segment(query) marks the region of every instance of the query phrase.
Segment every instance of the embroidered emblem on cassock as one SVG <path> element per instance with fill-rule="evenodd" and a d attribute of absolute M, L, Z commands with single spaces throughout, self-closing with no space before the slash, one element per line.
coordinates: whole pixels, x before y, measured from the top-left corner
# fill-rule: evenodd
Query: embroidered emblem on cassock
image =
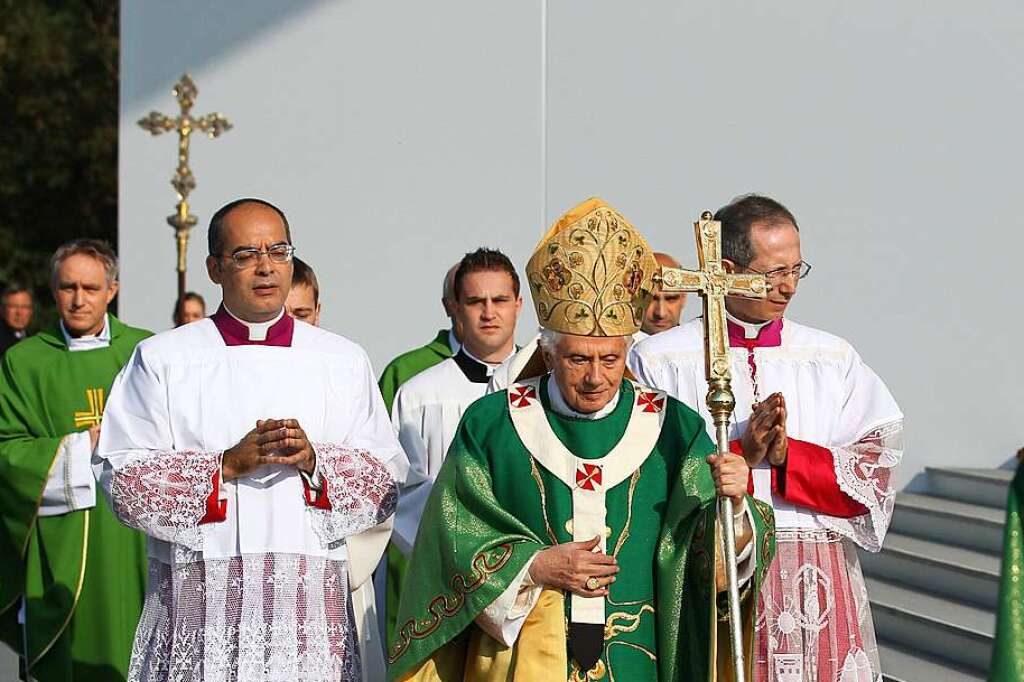
<path fill-rule="evenodd" d="M 104 408 L 104 388 L 86 389 L 86 397 L 89 406 L 87 410 L 74 412 L 74 422 L 76 427 L 89 426 L 98 425 L 101 421 Z"/>
<path fill-rule="evenodd" d="M 537 399 L 537 394 L 535 390 L 532 386 L 514 386 L 509 391 L 509 399 L 512 406 L 518 408 L 527 407 L 531 404 L 531 400 Z"/>
<path fill-rule="evenodd" d="M 575 478 L 577 487 L 586 490 L 595 491 L 600 491 L 602 486 L 602 466 L 585 463 L 580 463 L 577 467 Z"/>
<path fill-rule="evenodd" d="M 640 391 L 637 395 L 637 405 L 643 407 L 643 412 L 654 413 L 659 413 L 664 409 L 665 401 L 665 395 L 657 392 L 644 392 Z"/>

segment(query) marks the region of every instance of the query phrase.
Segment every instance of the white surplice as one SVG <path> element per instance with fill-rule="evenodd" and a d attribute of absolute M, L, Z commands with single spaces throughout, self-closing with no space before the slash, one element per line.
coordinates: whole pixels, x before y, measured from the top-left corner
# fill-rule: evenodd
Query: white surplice
<path fill-rule="evenodd" d="M 93 467 L 118 519 L 149 535 L 150 577 L 143 614 L 138 627 L 129 676 L 132 681 L 196 680 L 226 682 L 359 680 L 361 668 L 349 591 L 349 540 L 390 521 L 408 464 L 396 440 L 365 352 L 347 339 L 296 321 L 291 346 L 228 345 L 210 318 L 143 340 L 113 386 Z M 231 482 L 220 481 L 220 456 L 265 418 L 296 418 L 318 455 L 314 479 L 323 489 L 309 491 L 295 468 L 270 464 Z M 359 559 L 372 566 L 378 557 Z M 210 495 L 219 484 L 219 500 Z"/>
<path fill-rule="evenodd" d="M 410 464 L 409 474 L 401 492 L 392 539 L 401 552 L 407 556 L 411 553 L 422 514 L 431 489 L 453 439 L 462 415 L 469 405 L 484 396 L 496 370 L 493 366 L 476 359 L 463 347 L 455 356 L 421 372 L 404 383 L 397 392 L 393 404 L 392 421 Z"/>
<path fill-rule="evenodd" d="M 732 387 L 737 401 L 729 438 L 738 440 L 746 430 L 755 400 L 781 391 L 787 403 L 787 436 L 824 448 L 830 483 L 868 512 L 850 517 L 834 516 L 789 502 L 773 486 L 773 468 L 765 461 L 752 470 L 754 495 L 774 507 L 777 532 L 777 554 L 762 590 L 758 611 L 755 680 L 842 682 L 881 679 L 877 649 L 866 591 L 854 543 L 874 553 L 880 549 L 893 512 L 895 470 L 901 458 L 903 415 L 886 386 L 844 339 L 785 319 L 778 346 L 731 350 Z M 707 409 L 702 320 L 698 319 L 640 342 L 630 353 L 629 366 L 640 381 L 671 394 L 700 413 L 709 426 L 714 423 Z"/>

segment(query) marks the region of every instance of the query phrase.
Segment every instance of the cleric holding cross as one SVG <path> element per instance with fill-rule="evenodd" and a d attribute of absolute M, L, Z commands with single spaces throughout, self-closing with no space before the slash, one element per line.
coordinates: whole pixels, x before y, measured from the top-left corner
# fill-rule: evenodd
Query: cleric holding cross
<path fill-rule="evenodd" d="M 259 199 L 240 199 L 221 208 L 210 221 L 208 266 L 209 277 L 222 288 L 223 305 L 212 317 L 157 335 L 139 346 L 112 389 L 94 468 L 118 518 L 149 535 L 149 583 L 129 673 L 129 680 L 315 681 L 360 680 L 362 647 L 349 590 L 349 540 L 389 520 L 408 465 L 391 427 L 366 353 L 353 342 L 285 315 L 285 302 L 292 279 L 293 245 L 286 216 L 276 207 Z"/>
<path fill-rule="evenodd" d="M 535 682 L 600 679 L 705 681 L 717 665 L 728 665 L 729 645 L 717 636 L 718 607 L 724 603 L 724 572 L 715 569 L 722 535 L 716 521 L 716 494 L 732 497 L 739 512 L 734 520 L 748 628 L 760 575 L 772 556 L 771 511 L 746 496 L 747 464 L 737 455 L 717 456 L 698 415 L 675 400 L 624 377 L 626 353 L 652 293 L 657 265 L 645 239 L 616 211 L 599 199 L 590 199 L 563 216 L 539 244 L 525 271 L 542 332 L 540 347 L 551 370 L 518 379 L 506 389 L 484 397 L 467 407 L 425 507 L 388 652 L 394 680 L 528 680 Z"/>
<path fill-rule="evenodd" d="M 887 388 L 845 340 L 783 317 L 809 267 L 802 257 L 797 220 L 785 206 L 768 197 L 751 195 L 738 198 L 714 214 L 722 226 L 722 266 L 729 272 L 763 274 L 771 288 L 765 300 L 726 299 L 733 390 L 736 398 L 731 449 L 743 454 L 752 471 L 749 491 L 775 509 L 777 551 L 762 590 L 754 651 L 755 681 L 880 679 L 881 675 L 870 610 L 855 545 L 878 552 L 893 512 L 895 469 L 902 455 L 902 414 Z M 629 366 L 639 379 L 690 405 L 698 406 L 707 420 L 702 321 L 695 320 L 638 344 L 630 353 Z"/>

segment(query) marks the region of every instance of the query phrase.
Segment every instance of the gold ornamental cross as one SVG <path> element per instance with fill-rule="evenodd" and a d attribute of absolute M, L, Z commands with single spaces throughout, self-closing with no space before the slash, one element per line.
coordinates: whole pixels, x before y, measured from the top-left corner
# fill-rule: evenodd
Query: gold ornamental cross
<path fill-rule="evenodd" d="M 768 286 L 763 274 L 732 274 L 725 271 L 721 256 L 721 223 L 714 220 L 710 212 L 705 211 L 694 225 L 700 269 L 663 268 L 659 279 L 662 292 L 698 292 L 704 300 L 705 363 L 708 388 L 706 402 L 715 426 L 717 449 L 720 454 L 729 453 L 729 423 L 736 403 L 732 392 L 725 301 L 726 296 L 738 296 L 761 300 L 767 296 Z M 732 500 L 727 497 L 719 497 L 717 528 L 721 528 L 725 556 L 733 678 L 733 682 L 744 682 L 746 677 L 744 661 L 742 622 L 739 596 Z"/>
<path fill-rule="evenodd" d="M 721 223 L 713 220 L 711 212 L 705 211 L 694 225 L 699 263 L 699 269 L 661 268 L 661 291 L 666 292 L 697 292 L 702 296 L 704 303 L 704 319 L 706 362 L 706 373 L 709 383 L 714 380 L 726 380 L 730 378 L 729 350 L 725 309 L 725 296 L 737 296 L 754 299 L 764 299 L 769 288 L 762 274 L 732 274 L 725 271 L 721 257 Z"/>
<path fill-rule="evenodd" d="M 230 121 L 217 111 L 195 119 L 190 113 L 199 92 L 189 74 L 184 74 L 172 90 L 180 108 L 179 116 L 173 117 L 153 111 L 138 121 L 138 125 L 155 136 L 172 131 L 178 131 L 178 164 L 171 182 L 178 196 L 175 213 L 167 217 L 168 224 L 174 227 L 177 247 L 178 301 L 185 293 L 186 256 L 190 229 L 197 223 L 197 218 L 189 212 L 188 197 L 197 184 L 189 164 L 190 142 L 191 134 L 197 130 L 207 134 L 211 139 L 219 136 L 233 127 Z"/>

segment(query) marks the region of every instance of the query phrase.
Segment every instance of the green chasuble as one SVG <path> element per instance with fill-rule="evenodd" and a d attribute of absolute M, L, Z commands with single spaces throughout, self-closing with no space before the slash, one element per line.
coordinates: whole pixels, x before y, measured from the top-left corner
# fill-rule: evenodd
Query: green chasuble
<path fill-rule="evenodd" d="M 545 663 L 529 670 L 530 680 L 617 680 L 706 681 L 712 679 L 716 645 L 721 659 L 728 656 L 729 643 L 720 622 L 725 597 L 715 592 L 715 490 L 706 456 L 714 451 L 700 416 L 679 402 L 624 381 L 618 404 L 610 414 L 594 421 L 565 417 L 549 409 L 546 377 L 526 398 L 541 401 L 548 424 L 561 444 L 582 461 L 608 456 L 626 433 L 637 407 L 650 402 L 650 411 L 664 411 L 660 431 L 654 430 L 650 453 L 630 475 L 605 491 L 606 550 L 617 558 L 620 569 L 604 603 L 604 643 L 601 658 L 589 674 L 579 673 L 565 649 L 571 598 L 558 596 L 557 627 L 547 626 L 543 644 L 562 656 L 543 656 Z M 426 506 L 398 615 L 398 630 L 389 647 L 392 679 L 428 680 L 487 679 L 479 671 L 495 667 L 478 652 L 499 652 L 505 648 L 481 631 L 474 620 L 511 585 L 531 556 L 550 545 L 572 541 L 573 490 L 530 455 L 513 423 L 510 404 L 523 399 L 522 384 L 478 400 L 466 411 Z M 755 518 L 756 566 L 752 583 L 743 590 L 745 621 L 749 632 L 758 587 L 775 549 L 771 509 L 747 497 Z M 524 643 L 525 625 L 509 658 L 516 673 L 524 676 L 521 658 L 534 655 Z M 577 463 L 577 486 L 586 487 L 585 463 Z M 511 679 L 513 673 L 503 672 L 495 679 Z M 560 593 L 546 589 L 542 596 Z"/>
<path fill-rule="evenodd" d="M 452 356 L 452 352 L 448 342 L 449 336 L 449 330 L 440 330 L 431 342 L 421 347 L 402 354 L 391 361 L 384 369 L 378 382 L 386 407 L 390 413 L 394 398 L 400 386 L 418 373 L 435 365 Z"/>
<path fill-rule="evenodd" d="M 988 680 L 995 682 L 1006 682 L 1024 680 L 1024 516 L 1024 463 L 1021 463 L 1009 489 L 1005 529 L 1001 584 L 999 595 L 995 642 Z"/>
<path fill-rule="evenodd" d="M 61 442 L 66 436 L 98 424 L 113 380 L 129 358 L 136 344 L 150 333 L 127 326 L 109 315 L 110 347 L 69 352 L 59 324 L 21 343 L 4 354 L 0 376 L 0 554 L 0 639 L 26 657 L 32 677 L 43 682 L 115 681 L 125 679 L 134 633 L 143 604 L 146 576 L 145 536 L 117 522 L 98 488 L 95 507 L 52 516 L 38 516 L 43 493 Z M 17 622 L 24 598 L 26 628 Z"/>

